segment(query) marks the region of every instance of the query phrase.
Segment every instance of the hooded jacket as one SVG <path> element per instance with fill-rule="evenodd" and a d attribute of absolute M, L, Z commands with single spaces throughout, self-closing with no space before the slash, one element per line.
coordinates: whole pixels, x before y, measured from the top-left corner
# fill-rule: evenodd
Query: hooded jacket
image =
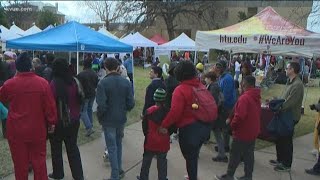
<path fill-rule="evenodd" d="M 261 105 L 261 98 L 260 93 L 261 93 L 260 89 L 256 88 L 250 88 L 244 92 L 239 98 L 235 106 L 234 114 L 231 120 L 231 126 L 233 138 L 243 141 L 252 141 L 256 139 L 260 131 L 260 127 Z"/>
<path fill-rule="evenodd" d="M 171 105 L 171 108 L 168 114 L 162 123 L 162 127 L 167 128 L 168 128 L 172 125 L 174 125 L 178 128 L 182 128 L 196 121 L 196 120 L 192 112 L 193 95 L 193 91 L 191 87 L 204 86 L 199 80 L 198 78 L 192 78 L 194 79 L 186 80 L 182 81 L 176 88 L 173 93 Z"/>
<path fill-rule="evenodd" d="M 161 123 L 169 110 L 169 109 L 164 106 L 160 106 L 154 105 L 147 109 L 147 111 L 142 122 L 143 130 L 143 132 L 145 136 L 144 146 L 145 150 L 155 152 L 165 153 L 169 151 L 170 147 L 170 138 L 169 134 L 159 134 L 158 129 L 160 127 Z"/>

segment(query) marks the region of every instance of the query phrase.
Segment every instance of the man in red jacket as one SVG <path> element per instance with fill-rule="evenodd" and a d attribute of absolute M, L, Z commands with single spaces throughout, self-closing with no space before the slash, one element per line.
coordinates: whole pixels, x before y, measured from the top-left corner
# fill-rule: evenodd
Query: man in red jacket
<path fill-rule="evenodd" d="M 244 78 L 242 85 L 243 94 L 239 98 L 235 106 L 234 113 L 231 119 L 230 124 L 232 131 L 233 140 L 230 155 L 230 160 L 228 166 L 227 174 L 220 176 L 216 176 L 216 180 L 233 180 L 236 169 L 239 164 L 241 159 L 245 160 L 244 161 L 244 167 L 245 175 L 238 179 L 243 180 L 252 180 L 252 176 L 254 163 L 254 153 L 255 141 L 260 131 L 261 100 L 260 89 L 255 88 L 255 84 L 256 80 L 253 76 L 249 75 Z"/>
<path fill-rule="evenodd" d="M 9 111 L 7 121 L 7 137 L 14 165 L 15 179 L 18 180 L 24 180 L 28 179 L 28 171 L 29 163 L 31 162 L 34 173 L 34 180 L 44 180 L 48 179 L 47 175 L 46 160 L 46 145 L 47 129 L 51 133 L 54 129 L 57 119 L 57 114 L 55 102 L 51 91 L 48 82 L 31 71 L 32 67 L 31 59 L 27 53 L 22 53 L 16 61 L 17 74 L 11 79 L 5 82 L 0 91 L 0 101 L 4 103 L 9 103 Z"/>

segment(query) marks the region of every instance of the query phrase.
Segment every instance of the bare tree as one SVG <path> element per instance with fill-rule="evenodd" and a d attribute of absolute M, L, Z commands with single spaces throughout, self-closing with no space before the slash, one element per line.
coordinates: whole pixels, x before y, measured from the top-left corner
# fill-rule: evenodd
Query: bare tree
<path fill-rule="evenodd" d="M 139 23 L 141 27 L 142 26 L 148 26 L 153 24 L 156 20 L 161 19 L 164 21 L 170 40 L 175 37 L 175 32 L 176 28 L 179 24 L 179 18 L 187 19 L 189 23 L 196 23 L 191 21 L 196 21 L 200 24 L 206 24 L 207 28 L 212 28 L 216 27 L 216 23 L 210 18 L 215 13 L 206 13 L 209 11 L 213 12 L 216 11 L 214 4 L 214 2 L 206 1 L 186 1 L 172 2 L 159 0 L 157 1 L 144 1 L 138 5 L 140 5 L 139 9 L 141 14 L 136 17 L 135 23 Z"/>
<path fill-rule="evenodd" d="M 127 18 L 133 16 L 128 12 L 132 12 L 132 8 L 129 6 L 132 5 L 132 2 L 124 1 L 109 1 L 105 0 L 101 1 L 92 1 L 84 0 L 86 1 L 80 2 L 80 5 L 84 5 L 95 12 L 96 15 L 99 16 L 100 20 L 103 21 L 107 29 L 110 30 L 110 24 L 113 23 L 120 22 L 124 22 Z"/>

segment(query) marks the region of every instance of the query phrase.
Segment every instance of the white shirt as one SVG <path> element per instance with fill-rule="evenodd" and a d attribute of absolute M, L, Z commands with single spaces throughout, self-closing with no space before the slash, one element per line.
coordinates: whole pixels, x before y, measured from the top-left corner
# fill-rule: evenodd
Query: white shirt
<path fill-rule="evenodd" d="M 235 63 L 235 70 L 236 72 L 240 72 L 241 65 L 237 60 Z"/>

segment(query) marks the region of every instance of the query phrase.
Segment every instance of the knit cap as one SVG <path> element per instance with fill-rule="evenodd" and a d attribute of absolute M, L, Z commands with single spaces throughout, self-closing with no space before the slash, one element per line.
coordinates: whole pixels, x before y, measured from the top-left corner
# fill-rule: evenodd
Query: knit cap
<path fill-rule="evenodd" d="M 166 91 L 164 89 L 160 88 L 158 88 L 155 92 L 153 98 L 155 102 L 161 102 L 165 101 L 166 95 Z"/>

